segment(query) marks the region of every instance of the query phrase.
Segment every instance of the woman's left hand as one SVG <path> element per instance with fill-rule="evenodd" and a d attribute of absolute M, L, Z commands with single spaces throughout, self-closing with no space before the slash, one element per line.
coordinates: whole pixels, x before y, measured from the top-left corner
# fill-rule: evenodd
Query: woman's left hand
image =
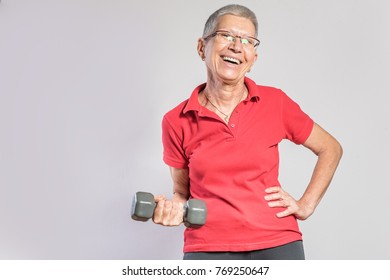
<path fill-rule="evenodd" d="M 308 218 L 314 211 L 313 207 L 299 200 L 295 200 L 290 194 L 285 191 L 279 186 L 274 186 L 266 189 L 265 192 L 268 194 L 264 198 L 268 203 L 269 207 L 273 208 L 276 207 L 280 207 L 285 208 L 285 210 L 276 214 L 280 218 L 285 217 L 290 215 L 294 215 L 298 220 L 304 220 Z"/>

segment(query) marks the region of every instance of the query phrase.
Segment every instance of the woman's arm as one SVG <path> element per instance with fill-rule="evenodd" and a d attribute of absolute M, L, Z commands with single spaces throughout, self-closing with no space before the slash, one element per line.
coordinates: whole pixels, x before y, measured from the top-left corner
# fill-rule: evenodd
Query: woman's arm
<path fill-rule="evenodd" d="M 268 195 L 264 196 L 270 207 L 285 207 L 285 210 L 277 214 L 278 217 L 284 217 L 290 215 L 295 215 L 297 219 L 304 220 L 308 218 L 312 214 L 324 195 L 332 179 L 342 155 L 342 147 L 336 139 L 317 124 L 314 124 L 313 130 L 308 138 L 303 145 L 317 155 L 318 158 L 310 181 L 302 197 L 297 201 L 293 198 L 279 186 L 271 187 L 265 190 Z"/>
<path fill-rule="evenodd" d="M 155 199 L 157 204 L 156 208 L 154 212 L 153 220 L 156 224 L 160 224 L 166 226 L 178 226 L 183 222 L 184 206 L 190 195 L 189 190 L 189 182 L 188 169 L 181 169 L 170 167 L 170 171 L 173 183 L 173 191 L 174 195 L 172 200 L 167 200 L 164 195 L 156 196 Z"/>

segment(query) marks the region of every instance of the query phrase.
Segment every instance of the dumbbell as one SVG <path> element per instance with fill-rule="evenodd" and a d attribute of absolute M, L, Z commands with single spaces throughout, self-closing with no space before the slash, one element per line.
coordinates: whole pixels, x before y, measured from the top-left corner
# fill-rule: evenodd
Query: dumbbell
<path fill-rule="evenodd" d="M 153 194 L 146 192 L 138 192 L 134 195 L 132 203 L 131 216 L 133 220 L 145 222 L 153 217 L 154 211 L 156 204 Z M 204 225 L 206 220 L 207 214 L 207 208 L 205 202 L 201 200 L 197 199 L 191 199 L 186 202 L 184 209 L 184 216 L 183 221 L 186 227 L 194 228 L 198 228 Z"/>

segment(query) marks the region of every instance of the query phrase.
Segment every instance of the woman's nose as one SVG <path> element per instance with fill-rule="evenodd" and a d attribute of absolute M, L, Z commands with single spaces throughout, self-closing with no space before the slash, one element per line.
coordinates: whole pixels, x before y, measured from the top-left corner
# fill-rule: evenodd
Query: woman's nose
<path fill-rule="evenodd" d="M 234 38 L 236 39 L 231 42 L 230 41 L 229 48 L 229 49 L 237 53 L 241 52 L 242 51 L 242 47 L 243 47 L 240 39 L 238 38 Z"/>

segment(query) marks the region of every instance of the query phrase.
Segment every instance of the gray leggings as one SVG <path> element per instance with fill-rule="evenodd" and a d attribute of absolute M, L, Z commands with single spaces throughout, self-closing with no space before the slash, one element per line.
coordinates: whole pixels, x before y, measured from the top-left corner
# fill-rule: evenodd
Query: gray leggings
<path fill-rule="evenodd" d="M 239 252 L 189 252 L 184 254 L 183 260 L 304 260 L 305 258 L 303 245 L 302 241 L 296 241 L 287 244 L 272 248 L 253 251 Z"/>

